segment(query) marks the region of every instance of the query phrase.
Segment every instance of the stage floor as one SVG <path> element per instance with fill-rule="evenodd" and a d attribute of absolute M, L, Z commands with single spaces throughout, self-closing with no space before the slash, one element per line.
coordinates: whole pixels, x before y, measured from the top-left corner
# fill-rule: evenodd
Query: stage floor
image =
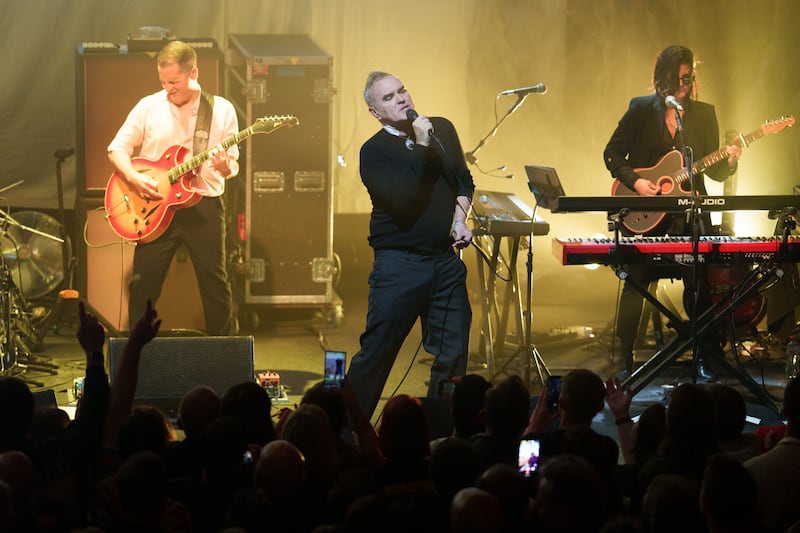
<path fill-rule="evenodd" d="M 530 375 L 529 383 L 532 395 L 540 393 L 539 371 L 561 375 L 575 368 L 589 368 L 605 378 L 615 374 L 618 366 L 610 355 L 614 302 L 606 299 L 589 299 L 579 306 L 561 298 L 534 298 L 531 340 L 539 358 L 528 357 L 530 351 L 515 345 L 516 331 L 508 332 L 505 350 L 488 365 L 484 355 L 479 354 L 481 309 L 477 303 L 473 303 L 474 318 L 468 372 L 481 374 L 494 383 L 508 374 Z M 366 287 L 359 285 L 341 292 L 343 315 L 337 324 L 330 324 L 327 314 L 315 309 L 293 309 L 263 308 L 259 310 L 259 327 L 252 331 L 242 330 L 240 334 L 254 336 L 254 369 L 278 372 L 284 392 L 280 404 L 290 407 L 299 402 L 304 391 L 323 377 L 324 347 L 347 352 L 349 358 L 357 352 L 366 314 Z M 75 336 L 77 322 L 76 311 L 65 312 L 56 327 L 45 336 L 41 353 L 36 354 L 36 360 L 57 365 L 57 369 L 49 371 L 31 368 L 18 376 L 30 380 L 32 391 L 53 391 L 59 406 L 74 406 L 74 381 L 84 374 L 84 358 Z M 745 355 L 740 358 L 744 374 L 721 374 L 719 382 L 734 386 L 744 394 L 748 404 L 748 415 L 763 423 L 772 424 L 779 420 L 779 415 L 742 384 L 741 376 L 746 375 L 764 394 L 779 403 L 785 382 L 782 346 L 747 342 L 746 346 L 753 349 L 754 357 Z M 399 355 L 384 390 L 382 402 L 397 392 L 425 396 L 431 357 L 420 347 L 420 327 L 415 327 Z M 632 409 L 634 416 L 652 402 L 665 402 L 672 387 L 690 380 L 691 355 L 685 355 L 656 375 L 635 397 Z M 603 432 L 615 436 L 612 415 L 602 412 L 596 421 Z M 654 347 L 637 350 L 637 363 L 643 363 L 655 353 Z M 185 332 L 164 331 L 163 336 L 183 336 Z M 728 360 L 732 365 L 736 362 L 729 352 Z"/>

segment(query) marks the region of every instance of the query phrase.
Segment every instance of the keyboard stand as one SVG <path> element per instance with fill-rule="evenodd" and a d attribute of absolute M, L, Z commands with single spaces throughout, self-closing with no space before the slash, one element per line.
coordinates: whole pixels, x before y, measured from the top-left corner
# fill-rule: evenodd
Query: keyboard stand
<path fill-rule="evenodd" d="M 535 346 L 530 341 L 530 314 L 523 309 L 521 288 L 516 266 L 521 236 L 505 236 L 509 259 L 505 263 L 508 274 L 508 278 L 499 278 L 507 285 L 502 290 L 503 294 L 498 298 L 497 279 L 502 275 L 500 271 L 502 266 L 501 253 L 503 236 L 483 234 L 475 238 L 478 251 L 477 257 L 481 299 L 480 341 L 478 347 L 478 355 L 485 359 L 490 383 L 501 374 L 509 374 L 508 367 L 515 362 L 522 362 L 526 385 L 530 388 L 532 368 L 536 369 L 536 376 L 542 385 L 550 374 L 549 370 Z M 508 339 L 511 320 L 514 328 L 513 339 Z M 506 356 L 507 351 L 512 351 L 510 355 Z"/>
<path fill-rule="evenodd" d="M 622 267 L 615 267 L 617 275 L 641 294 L 668 319 L 669 323 L 676 329 L 678 335 L 643 364 L 621 383 L 623 387 L 628 386 L 634 395 L 638 393 L 669 365 L 694 346 L 694 338 L 691 334 L 690 321 L 681 319 L 654 297 L 647 289 L 631 279 L 625 279 L 626 273 Z M 778 267 L 777 263 L 757 267 L 726 296 L 715 303 L 698 317 L 696 335 L 701 336 L 710 328 L 729 318 L 739 305 L 746 301 L 762 287 L 782 277 L 783 273 Z M 723 359 L 714 361 L 721 366 L 723 371 L 737 378 L 756 398 L 776 413 L 781 412 L 773 398 L 740 367 L 736 368 Z M 731 346 L 735 348 L 735 339 L 730 338 Z M 693 381 L 697 376 L 693 372 Z"/>

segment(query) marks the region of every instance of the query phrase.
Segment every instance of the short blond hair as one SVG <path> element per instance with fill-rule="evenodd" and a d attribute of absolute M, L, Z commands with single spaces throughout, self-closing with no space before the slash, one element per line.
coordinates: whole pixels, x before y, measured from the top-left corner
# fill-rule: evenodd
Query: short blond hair
<path fill-rule="evenodd" d="M 162 48 L 157 57 L 157 63 L 159 68 L 172 64 L 178 64 L 183 72 L 189 73 L 197 64 L 197 56 L 194 48 L 183 42 L 177 41 L 171 41 Z"/>

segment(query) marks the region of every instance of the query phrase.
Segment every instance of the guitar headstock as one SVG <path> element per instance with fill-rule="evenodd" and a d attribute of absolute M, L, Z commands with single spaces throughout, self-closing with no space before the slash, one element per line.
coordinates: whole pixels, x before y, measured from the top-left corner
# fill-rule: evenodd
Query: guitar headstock
<path fill-rule="evenodd" d="M 795 118 L 791 115 L 787 117 L 782 117 L 779 119 L 768 121 L 761 125 L 761 129 L 764 134 L 776 133 L 781 131 L 787 127 L 792 127 L 795 123 Z"/>
<path fill-rule="evenodd" d="M 271 116 L 266 116 L 258 118 L 252 126 L 254 133 L 268 132 L 285 126 L 291 127 L 299 125 L 299 120 L 294 115 L 273 115 Z"/>

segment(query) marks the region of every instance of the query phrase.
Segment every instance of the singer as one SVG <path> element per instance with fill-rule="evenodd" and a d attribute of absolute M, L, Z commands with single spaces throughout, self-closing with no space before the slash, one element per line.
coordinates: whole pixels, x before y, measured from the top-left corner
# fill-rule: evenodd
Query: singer
<path fill-rule="evenodd" d="M 418 318 L 421 322 L 424 349 L 434 356 L 427 396 L 437 397 L 439 382 L 466 372 L 471 311 L 466 288 L 466 268 L 456 251 L 470 244 L 473 235 L 466 223 L 474 190 L 472 177 L 466 165 L 459 139 L 452 123 L 444 118 L 416 114 L 411 96 L 398 78 L 385 72 L 371 72 L 367 78 L 363 95 L 369 111 L 383 127 L 364 143 L 360 152 L 360 175 L 372 201 L 369 242 L 374 252 L 373 268 L 369 278 L 370 288 L 365 332 L 360 337 L 361 349 L 352 359 L 347 376 L 367 417 L 372 417 L 399 350 Z"/>
<path fill-rule="evenodd" d="M 669 151 L 679 149 L 682 142 L 693 149 L 696 160 L 718 150 L 720 141 L 718 124 L 714 106 L 697 100 L 697 84 L 694 53 L 689 49 L 679 45 L 671 45 L 657 55 L 653 74 L 654 94 L 633 98 L 605 148 L 604 161 L 612 177 L 640 195 L 651 196 L 659 193 L 659 188 L 651 181 L 640 176 L 634 169 L 652 167 Z M 633 354 L 643 302 L 643 296 L 626 283 L 623 288 L 618 310 L 617 327 L 624 375 L 633 371 Z M 631 277 L 646 287 L 650 281 L 662 278 L 683 277 L 686 291 L 694 287 L 691 269 L 671 269 L 665 271 L 640 265 L 631 265 L 626 267 Z M 728 147 L 728 158 L 706 169 L 705 174 L 717 181 L 723 181 L 735 172 L 742 149 L 736 144 Z M 691 235 L 692 227 L 684 217 L 668 217 L 648 235 Z M 701 340 L 701 349 L 704 353 L 719 354 L 721 350 L 719 339 L 712 333 Z M 701 354 L 696 354 L 698 375 L 706 381 L 714 381 L 715 375 Z M 695 175 L 695 188 L 701 194 L 707 194 L 703 174 Z M 701 232 L 712 232 L 710 216 L 704 213 L 701 222 Z M 707 290 L 701 290 L 701 301 L 697 307 L 702 310 L 707 306 Z M 679 133 L 676 113 L 680 116 L 684 135 Z M 687 301 L 693 302 L 693 291 Z"/>

